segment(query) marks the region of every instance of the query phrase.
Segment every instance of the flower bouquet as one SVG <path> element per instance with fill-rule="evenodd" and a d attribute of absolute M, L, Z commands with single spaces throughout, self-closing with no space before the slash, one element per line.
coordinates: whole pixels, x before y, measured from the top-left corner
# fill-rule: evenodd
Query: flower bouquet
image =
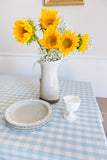
<path fill-rule="evenodd" d="M 72 33 L 70 28 L 67 27 L 66 23 L 61 16 L 57 17 L 58 11 L 52 9 L 47 8 L 43 9 L 42 8 L 41 17 L 39 17 L 39 23 L 35 24 L 33 20 L 23 18 L 23 20 L 16 20 L 14 24 L 15 26 L 13 27 L 15 39 L 22 44 L 26 44 L 24 43 L 31 44 L 34 40 L 39 45 L 40 49 L 40 59 L 39 63 L 41 64 L 42 71 L 40 89 L 40 98 L 44 100 L 46 100 L 50 102 L 54 102 L 58 101 L 59 97 L 59 92 L 58 94 L 59 89 L 56 71 L 57 71 L 57 67 L 60 60 L 70 55 L 74 54 L 74 52 L 78 53 L 79 52 L 84 53 L 87 49 L 89 45 L 89 36 L 88 34 L 82 35 L 80 33 L 78 34 L 75 32 Z M 40 31 L 42 34 L 42 38 L 38 38 L 41 36 L 37 35 L 37 31 Z"/>
<path fill-rule="evenodd" d="M 59 17 L 57 17 L 58 11 L 47 8 L 43 9 L 42 8 L 41 17 L 40 19 L 39 17 L 39 24 L 35 25 L 33 20 L 29 19 L 28 20 L 24 18 L 23 17 L 23 21 L 21 20 L 16 20 L 14 24 L 16 26 L 14 27 L 13 27 L 15 39 L 22 44 L 26 44 L 24 43 L 30 44 L 34 41 L 37 42 L 40 48 L 41 52 L 40 56 L 41 60 L 46 62 L 46 61 L 50 62 L 51 61 L 55 61 L 61 59 L 66 56 L 73 54 L 75 52 L 80 52 L 84 53 L 88 47 L 89 45 L 89 36 L 88 34 L 82 35 L 79 33 L 80 34 L 76 34 L 76 32 L 71 33 L 71 29 L 69 29 L 61 16 Z M 40 39 L 36 32 L 38 31 L 38 30 L 42 32 L 43 37 L 44 38 Z"/>

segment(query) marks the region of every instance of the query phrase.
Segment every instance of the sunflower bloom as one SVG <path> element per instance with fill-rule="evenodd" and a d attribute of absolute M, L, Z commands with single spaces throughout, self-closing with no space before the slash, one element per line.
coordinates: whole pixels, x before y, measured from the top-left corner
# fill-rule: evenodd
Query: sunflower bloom
<path fill-rule="evenodd" d="M 34 30 L 32 25 L 30 24 L 29 23 L 24 17 L 24 19 L 25 21 L 20 20 L 16 20 L 14 24 L 15 26 L 14 28 L 13 26 L 14 33 L 13 33 L 15 37 L 15 39 L 18 41 L 16 42 L 20 42 L 22 44 L 29 42 L 30 39 L 31 41 L 31 39 L 34 34 Z"/>
<path fill-rule="evenodd" d="M 43 40 L 38 40 L 40 44 L 44 46 L 44 48 L 52 50 L 52 49 L 57 48 L 58 48 L 59 43 L 60 39 L 60 33 L 59 33 L 57 28 L 55 31 L 54 27 L 51 26 L 44 32 L 43 36 Z"/>
<path fill-rule="evenodd" d="M 50 25 L 54 26 L 54 28 L 57 26 L 61 17 L 57 18 L 58 11 L 50 9 L 49 11 L 49 8 L 44 8 L 46 9 L 42 9 L 41 16 L 41 18 L 39 18 L 40 23 L 42 28 L 46 30 Z"/>
<path fill-rule="evenodd" d="M 80 35 L 79 34 L 80 42 L 79 40 L 79 45 L 78 49 L 82 52 L 85 52 L 88 46 L 89 35 L 87 34 L 86 34 L 82 36 Z"/>
<path fill-rule="evenodd" d="M 71 34 L 71 30 L 70 30 L 66 33 L 65 29 L 64 31 L 64 35 L 63 33 L 60 41 L 59 50 L 60 51 L 63 53 L 63 56 L 67 55 L 68 57 L 69 53 L 70 52 L 71 52 L 75 50 L 78 46 L 79 44 L 78 45 L 79 39 L 77 36 L 76 34 L 75 36 L 76 32 L 72 33 Z"/>

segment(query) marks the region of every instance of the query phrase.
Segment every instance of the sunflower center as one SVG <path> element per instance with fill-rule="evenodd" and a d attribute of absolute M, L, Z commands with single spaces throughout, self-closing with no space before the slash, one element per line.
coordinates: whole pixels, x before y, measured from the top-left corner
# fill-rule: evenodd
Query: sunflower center
<path fill-rule="evenodd" d="M 70 48 L 72 44 L 72 42 L 69 38 L 65 38 L 63 42 L 63 46 L 66 48 Z"/>
<path fill-rule="evenodd" d="M 47 21 L 47 25 L 53 25 L 53 21 L 55 20 L 52 19 L 48 19 Z"/>
<path fill-rule="evenodd" d="M 20 37 L 22 37 L 23 39 L 24 34 L 28 32 L 28 31 L 25 30 L 24 27 L 20 27 L 19 29 L 19 33 Z"/>
<path fill-rule="evenodd" d="M 25 33 L 29 32 L 25 30 L 24 27 L 18 27 L 18 31 L 16 32 L 18 32 L 18 36 L 22 39 L 24 37 L 24 33 Z"/>
<path fill-rule="evenodd" d="M 25 30 L 24 26 L 23 28 L 23 34 L 28 32 L 29 31 Z"/>
<path fill-rule="evenodd" d="M 50 36 L 49 38 L 48 36 L 48 42 L 51 46 L 56 44 L 57 40 L 58 39 L 54 36 Z"/>

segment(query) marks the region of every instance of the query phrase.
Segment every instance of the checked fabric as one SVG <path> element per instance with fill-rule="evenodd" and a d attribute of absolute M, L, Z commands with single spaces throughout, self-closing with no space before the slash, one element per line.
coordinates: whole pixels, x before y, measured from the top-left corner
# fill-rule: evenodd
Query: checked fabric
<path fill-rule="evenodd" d="M 39 90 L 36 86 L 34 78 L 27 78 L 14 76 L 2 75 L 0 77 L 0 160 L 107 160 L 107 143 L 102 125 L 101 114 L 97 103 L 94 96 L 90 82 L 79 82 L 64 80 L 59 80 L 60 88 L 60 101 L 52 106 L 54 111 L 53 115 L 49 123 L 43 127 L 37 130 L 33 131 L 18 131 L 7 127 L 4 120 L 4 113 L 7 108 L 12 104 L 20 100 L 33 98 L 38 99 L 39 95 Z M 79 108 L 76 112 L 78 119 L 71 123 L 65 120 L 62 115 L 64 110 L 64 104 L 62 98 L 66 95 L 70 95 L 79 96 L 81 104 Z"/>

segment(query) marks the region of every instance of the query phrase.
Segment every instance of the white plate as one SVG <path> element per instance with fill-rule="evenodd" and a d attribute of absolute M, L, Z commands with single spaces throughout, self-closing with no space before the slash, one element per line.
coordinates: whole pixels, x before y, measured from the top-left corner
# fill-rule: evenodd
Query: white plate
<path fill-rule="evenodd" d="M 19 127 L 12 125 L 6 121 L 6 125 L 10 128 L 12 128 L 16 130 L 27 131 L 37 130 L 38 129 L 46 125 L 48 122 L 43 124 L 39 126 L 30 127 L 26 128 L 28 127 Z"/>
<path fill-rule="evenodd" d="M 53 113 L 53 110 L 50 104 L 46 102 L 41 100 L 29 99 L 30 100 L 25 100 L 12 104 L 5 112 L 5 118 L 8 125 L 8 126 L 19 129 L 26 129 L 30 130 L 39 128 L 46 124 L 50 119 Z"/>

